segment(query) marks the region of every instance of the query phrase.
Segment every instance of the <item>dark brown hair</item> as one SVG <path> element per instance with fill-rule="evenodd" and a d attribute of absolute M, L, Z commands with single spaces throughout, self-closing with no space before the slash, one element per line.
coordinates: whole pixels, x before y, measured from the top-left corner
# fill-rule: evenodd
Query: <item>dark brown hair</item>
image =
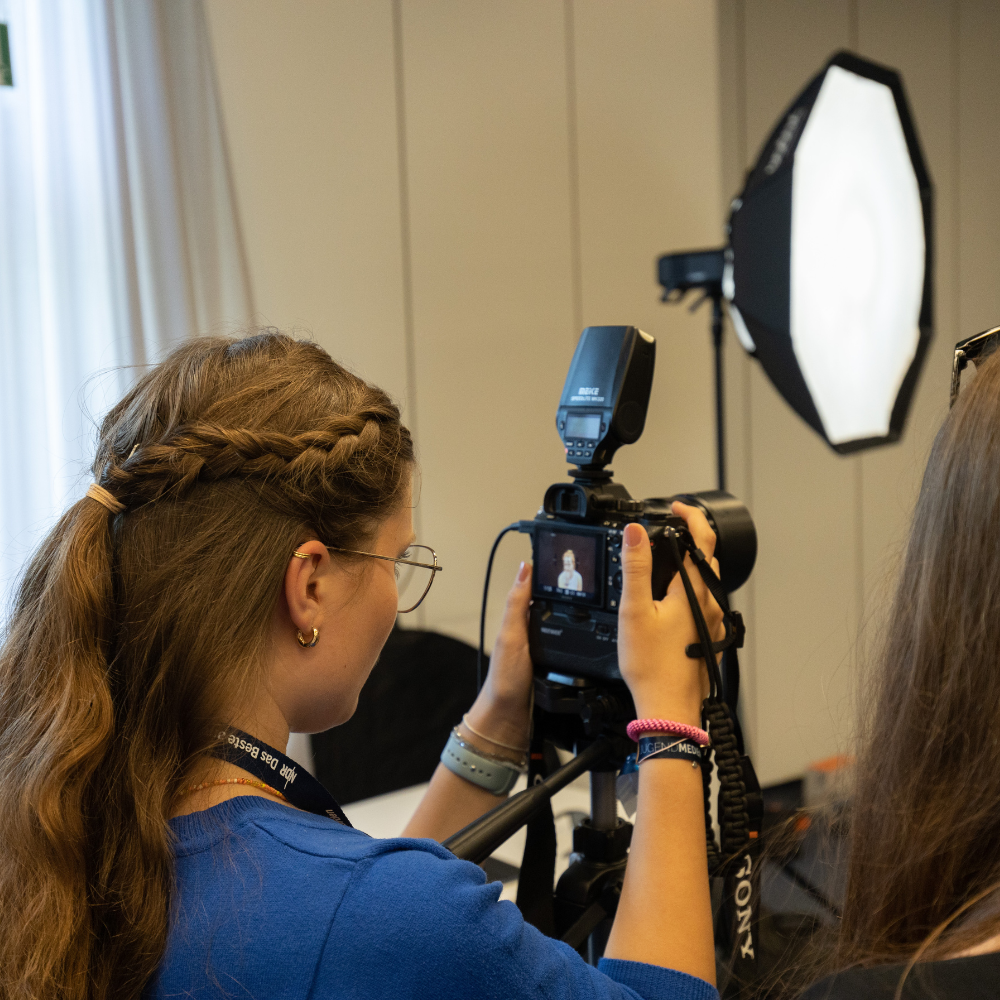
<path fill-rule="evenodd" d="M 215 338 L 190 341 L 145 376 L 102 422 L 94 478 L 127 507 L 118 516 L 88 497 L 69 508 L 34 556 L 22 580 L 0 654 L 0 997 L 44 998 L 138 997 L 161 961 L 168 931 L 172 870 L 168 819 L 172 799 L 194 761 L 212 744 L 220 709 L 234 690 L 252 690 L 260 679 L 272 613 L 290 553 L 311 536 L 335 546 L 359 547 L 403 501 L 414 454 L 410 437 L 389 397 L 334 363 L 320 347 L 267 330 L 237 341 Z"/>
<path fill-rule="evenodd" d="M 970 387 L 963 392 L 938 433 L 922 483 L 905 558 L 866 703 L 872 707 L 861 729 L 848 882 L 837 960 L 842 967 L 948 956 L 982 941 L 1000 930 L 997 910 L 969 908 L 1000 883 L 1000 353 L 982 364 Z"/>

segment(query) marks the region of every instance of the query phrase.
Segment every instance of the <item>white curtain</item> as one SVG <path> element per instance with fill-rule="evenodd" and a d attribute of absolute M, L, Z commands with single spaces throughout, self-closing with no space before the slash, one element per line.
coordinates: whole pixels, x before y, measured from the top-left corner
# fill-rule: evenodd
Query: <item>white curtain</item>
<path fill-rule="evenodd" d="M 0 22 L 8 24 L 13 87 L 0 86 L 0 588 L 6 597 L 24 559 L 65 506 L 85 489 L 96 423 L 141 367 L 188 335 L 232 331 L 252 320 L 253 308 L 229 173 L 202 0 L 0 0 Z"/>

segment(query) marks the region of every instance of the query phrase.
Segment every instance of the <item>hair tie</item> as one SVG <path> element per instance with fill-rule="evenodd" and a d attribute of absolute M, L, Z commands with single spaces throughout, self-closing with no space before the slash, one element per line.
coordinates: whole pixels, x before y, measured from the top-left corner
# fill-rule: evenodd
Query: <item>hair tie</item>
<path fill-rule="evenodd" d="M 103 505 L 107 510 L 113 514 L 118 514 L 126 510 L 126 505 L 120 502 L 105 488 L 94 482 L 88 488 L 85 495 Z"/>

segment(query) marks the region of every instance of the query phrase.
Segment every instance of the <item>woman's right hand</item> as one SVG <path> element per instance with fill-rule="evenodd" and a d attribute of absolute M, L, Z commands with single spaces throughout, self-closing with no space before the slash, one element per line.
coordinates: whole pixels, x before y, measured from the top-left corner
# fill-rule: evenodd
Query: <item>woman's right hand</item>
<path fill-rule="evenodd" d="M 703 772 L 684 759 L 653 759 L 640 765 L 638 805 L 624 885 L 605 957 L 645 962 L 679 970 L 715 983 L 715 956 L 706 851 Z M 619 618 L 618 652 L 620 670 L 631 691 L 639 718 L 661 718 L 699 726 L 701 704 L 708 690 L 707 672 L 702 660 L 687 658 L 684 648 L 698 637 L 681 578 L 676 573 L 663 600 L 653 601 L 651 590 L 652 554 L 646 532 L 639 524 L 629 524 L 624 531 L 622 558 L 624 583 Z M 684 518 L 695 544 L 711 560 L 716 538 L 700 510 L 676 502 L 672 512 Z M 709 593 L 689 556 L 684 564 L 712 635 L 719 634 L 722 612 Z"/>
<path fill-rule="evenodd" d="M 703 660 L 687 658 L 684 647 L 698 641 L 698 634 L 680 575 L 676 573 L 663 600 L 653 601 L 651 589 L 652 554 L 648 537 L 643 527 L 633 523 L 625 527 L 622 550 L 623 589 L 619 615 L 618 657 L 620 670 L 633 696 L 638 718 L 663 718 L 692 725 L 700 725 L 701 705 L 709 690 L 708 674 Z M 675 502 L 672 508 L 674 513 L 684 518 L 693 539 L 718 574 L 718 562 L 713 557 L 716 538 L 704 515 L 698 508 Z M 722 638 L 722 611 L 708 590 L 689 555 L 684 557 L 685 567 L 713 638 Z"/>

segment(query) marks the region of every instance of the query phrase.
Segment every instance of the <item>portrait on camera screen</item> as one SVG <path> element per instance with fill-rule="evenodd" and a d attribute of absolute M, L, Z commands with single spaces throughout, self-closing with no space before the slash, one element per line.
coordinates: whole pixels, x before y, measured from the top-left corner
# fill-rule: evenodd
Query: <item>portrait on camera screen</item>
<path fill-rule="evenodd" d="M 595 561 L 597 537 L 592 535 L 571 534 L 562 532 L 543 532 L 539 535 L 538 558 L 538 587 L 543 593 L 589 599 L 595 596 L 597 589 Z"/>

